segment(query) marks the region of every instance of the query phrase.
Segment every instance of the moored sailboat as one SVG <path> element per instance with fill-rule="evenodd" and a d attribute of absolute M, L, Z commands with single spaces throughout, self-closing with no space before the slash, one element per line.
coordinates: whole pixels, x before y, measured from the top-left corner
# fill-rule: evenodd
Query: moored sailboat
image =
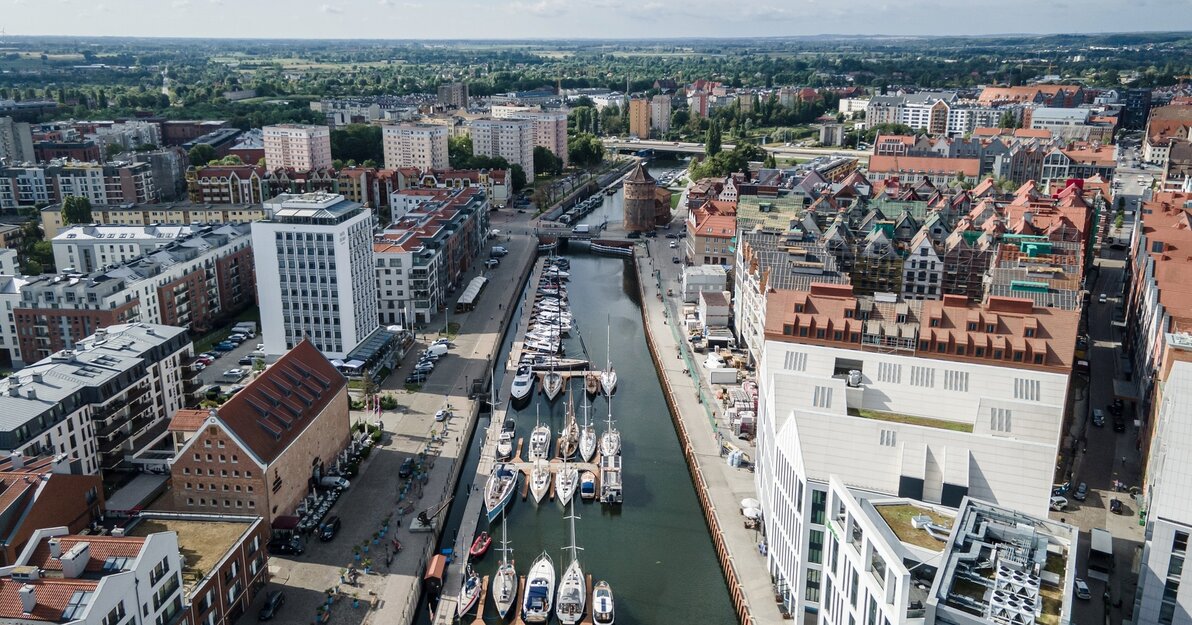
<path fill-rule="evenodd" d="M 602 456 L 609 456 L 618 455 L 621 450 L 621 439 L 620 434 L 614 425 L 611 406 L 611 396 L 609 399 L 609 410 L 607 422 L 607 429 L 602 434 L 600 440 L 600 452 Z"/>
<path fill-rule="evenodd" d="M 578 487 L 579 481 L 579 472 L 577 468 L 569 463 L 565 462 L 556 471 L 554 477 L 556 498 L 563 506 L 567 506 L 573 498 Z"/>
<path fill-rule="evenodd" d="M 520 474 L 518 470 L 511 465 L 501 463 L 495 465 L 486 484 L 484 502 L 488 519 L 490 523 L 505 509 L 512 498 L 516 488 Z"/>
<path fill-rule="evenodd" d="M 585 418 L 584 425 L 580 428 L 579 443 L 579 454 L 584 462 L 590 462 L 594 456 L 597 445 L 597 438 L 595 430 L 590 421 L 589 404 L 585 396 L 583 407 Z"/>
<path fill-rule="evenodd" d="M 505 619 L 516 599 L 518 583 L 515 567 L 513 562 L 507 557 L 511 550 L 508 546 L 507 534 L 505 524 L 505 517 L 502 515 L 502 536 L 501 545 L 502 558 L 492 582 L 492 596 L 500 617 Z"/>
<path fill-rule="evenodd" d="M 457 616 L 461 617 L 469 612 L 476 604 L 479 598 L 481 587 L 481 581 L 479 575 L 475 572 L 469 563 L 466 568 L 464 581 L 459 592 L 457 603 Z"/>
<path fill-rule="evenodd" d="M 571 552 L 571 560 L 559 583 L 558 594 L 556 605 L 556 614 L 559 620 L 565 625 L 574 625 L 582 619 L 585 606 L 587 589 L 586 582 L 577 554 L 582 549 L 576 545 L 574 506 L 572 512 L 568 518 L 570 522 L 570 544 L 568 548 Z"/>
<path fill-rule="evenodd" d="M 546 462 L 541 460 L 535 462 L 531 470 L 530 477 L 530 487 L 531 493 L 536 503 L 540 503 L 549 490 L 551 474 L 549 466 Z"/>
<path fill-rule="evenodd" d="M 548 459 L 550 448 L 550 429 L 549 425 L 538 422 L 536 414 L 536 427 L 532 430 L 529 445 L 529 459 L 531 462 Z"/>

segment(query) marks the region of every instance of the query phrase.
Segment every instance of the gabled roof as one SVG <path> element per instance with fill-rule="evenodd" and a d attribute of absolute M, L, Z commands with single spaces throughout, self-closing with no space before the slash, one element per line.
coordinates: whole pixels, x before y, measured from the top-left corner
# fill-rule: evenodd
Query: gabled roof
<path fill-rule="evenodd" d="M 52 538 L 58 541 L 62 554 L 66 554 L 79 543 L 89 544 L 89 559 L 85 567 L 86 572 L 101 572 L 109 558 L 120 558 L 135 559 L 140 553 L 145 541 L 143 537 L 119 537 L 95 535 L 66 535 Z M 43 538 L 36 546 L 26 564 L 48 571 L 59 571 L 63 569 L 61 560 L 51 556 L 49 542 L 51 538 Z M 129 566 L 123 566 L 117 570 L 129 570 Z"/>
<path fill-rule="evenodd" d="M 336 395 L 344 389 L 347 383 L 346 379 L 309 340 L 304 339 L 222 406 L 218 409 L 218 417 L 249 449 L 263 464 L 269 464 L 310 425 Z"/>

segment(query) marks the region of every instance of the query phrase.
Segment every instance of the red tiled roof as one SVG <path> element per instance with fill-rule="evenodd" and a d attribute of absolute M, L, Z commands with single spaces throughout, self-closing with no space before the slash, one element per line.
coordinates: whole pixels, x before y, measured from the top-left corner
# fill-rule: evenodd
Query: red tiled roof
<path fill-rule="evenodd" d="M 168 431 L 194 432 L 198 430 L 210 415 L 210 411 L 205 409 L 183 409 L 177 411 L 171 419 L 168 427 Z"/>
<path fill-rule="evenodd" d="M 346 379 L 309 340 L 304 339 L 217 410 L 220 420 L 241 439 L 262 462 L 269 464 L 314 420 L 338 393 L 346 387 Z"/>
<path fill-rule="evenodd" d="M 915 157 L 880 155 L 870 156 L 869 167 L 869 172 L 894 173 L 944 173 L 953 174 L 960 172 L 969 177 L 975 177 L 979 175 L 980 163 L 979 159 Z"/>
<path fill-rule="evenodd" d="M 66 535 L 57 537 L 63 555 L 76 545 L 84 542 L 89 544 L 89 559 L 85 571 L 94 572 L 102 571 L 105 561 L 112 557 L 135 558 L 140 552 L 145 541 L 144 537 L 127 537 Z M 51 557 L 48 537 L 39 542 L 26 564 L 50 571 L 61 571 L 63 567 L 60 559 Z"/>
<path fill-rule="evenodd" d="M 99 581 L 85 580 L 65 580 L 43 579 L 30 582 L 17 581 L 10 578 L 0 578 L 0 618 L 56 622 L 60 622 L 63 612 L 76 591 L 94 591 Z M 27 584 L 33 587 L 36 600 L 36 605 L 32 613 L 24 613 L 22 601 L 19 592 Z"/>

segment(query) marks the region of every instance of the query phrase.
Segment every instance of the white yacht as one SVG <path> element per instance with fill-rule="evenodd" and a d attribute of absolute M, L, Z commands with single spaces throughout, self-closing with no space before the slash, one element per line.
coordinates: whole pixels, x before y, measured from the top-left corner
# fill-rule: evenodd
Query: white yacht
<path fill-rule="evenodd" d="M 581 549 L 576 545 L 575 530 L 575 517 L 573 508 L 572 513 L 568 518 L 570 522 L 570 544 L 567 549 L 571 551 L 571 560 L 560 581 L 558 591 L 558 597 L 556 603 L 556 614 L 559 620 L 565 625 L 574 625 L 582 619 L 584 612 L 587 590 L 586 581 L 576 553 Z"/>
<path fill-rule="evenodd" d="M 565 507 L 571 502 L 577 490 L 579 483 L 579 471 L 574 465 L 564 462 L 555 473 L 554 477 L 556 497 L 559 502 Z"/>
<path fill-rule="evenodd" d="M 613 595 L 610 586 L 607 581 L 602 581 L 595 584 L 592 597 L 592 610 L 594 623 L 601 625 L 611 625 L 614 623 L 615 613 Z"/>
<path fill-rule="evenodd" d="M 540 503 L 549 490 L 551 479 L 551 471 L 548 463 L 540 460 L 535 462 L 530 474 L 530 491 L 536 503 Z"/>
<path fill-rule="evenodd" d="M 527 623 L 546 623 L 550 617 L 556 581 L 556 574 L 550 557 L 545 552 L 534 561 L 528 574 L 522 606 L 522 619 Z"/>
<path fill-rule="evenodd" d="M 531 367 L 527 365 L 522 365 L 517 367 L 516 373 L 511 386 L 510 394 L 513 399 L 519 401 L 526 399 L 532 391 L 534 378 L 534 375 Z"/>
<path fill-rule="evenodd" d="M 583 408 L 585 417 L 584 424 L 580 427 L 579 446 L 579 454 L 584 462 L 591 462 L 592 458 L 594 457 L 597 445 L 597 437 L 595 429 L 590 422 L 589 405 L 585 395 Z"/>
<path fill-rule="evenodd" d="M 502 559 L 492 581 L 492 597 L 498 613 L 501 618 L 505 618 L 516 600 L 518 587 L 518 581 L 514 564 L 508 557 L 511 550 L 508 546 L 507 534 L 505 526 L 505 517 L 502 515 Z"/>
<path fill-rule="evenodd" d="M 543 377 L 543 390 L 548 400 L 553 400 L 557 398 L 563 389 L 564 383 L 562 375 L 552 370 L 545 373 Z"/>

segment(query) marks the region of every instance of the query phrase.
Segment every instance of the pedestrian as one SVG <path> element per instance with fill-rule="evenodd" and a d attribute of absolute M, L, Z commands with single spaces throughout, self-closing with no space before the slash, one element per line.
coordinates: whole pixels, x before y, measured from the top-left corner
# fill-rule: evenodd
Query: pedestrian
<path fill-rule="evenodd" d="M 1126 456 L 1122 456 L 1121 461 L 1122 465 L 1125 466 L 1126 464 Z"/>

